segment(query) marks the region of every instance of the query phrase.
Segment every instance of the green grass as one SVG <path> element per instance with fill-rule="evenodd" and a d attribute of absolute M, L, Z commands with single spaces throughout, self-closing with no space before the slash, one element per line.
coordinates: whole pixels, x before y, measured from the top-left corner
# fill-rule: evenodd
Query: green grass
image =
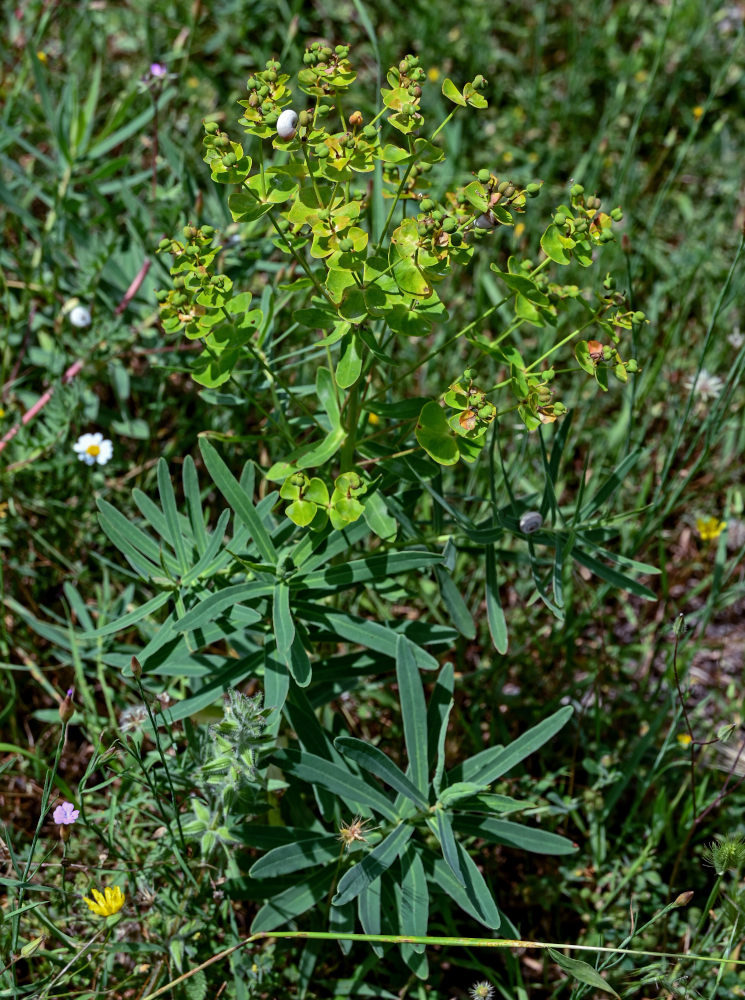
<path fill-rule="evenodd" d="M 507 920 L 498 932 L 556 944 L 634 948 L 650 955 L 565 953 L 603 968 L 620 996 L 738 997 L 743 970 L 684 957 L 735 954 L 743 933 L 740 856 L 720 881 L 703 853 L 714 838 L 742 831 L 743 299 L 741 150 L 745 141 L 745 49 L 741 14 L 700 2 L 25 5 L 4 15 L 0 197 L 3 334 L 0 336 L 0 440 L 50 387 L 49 403 L 0 450 L 0 803 L 4 843 L 0 997 L 144 997 L 192 970 L 165 995 L 207 997 L 463 997 L 485 979 L 504 1000 L 598 995 L 542 951 L 428 948 L 429 976 L 419 980 L 396 946 L 382 960 L 366 944 L 264 939 L 193 972 L 245 937 L 270 888 L 258 886 L 248 870 L 266 851 L 302 835 L 336 836 L 339 805 L 324 788 L 285 788 L 277 767 L 257 781 L 227 731 L 227 750 L 209 735 L 220 715 L 220 691 L 204 686 L 226 674 L 245 695 L 271 685 L 263 662 L 239 633 L 172 648 L 161 629 L 165 610 L 136 615 L 188 556 L 163 542 L 152 557 L 163 577 L 144 583 L 99 522 L 97 500 L 160 537 L 188 523 L 199 543 L 199 523 L 213 530 L 225 501 L 208 477 L 199 438 L 210 437 L 234 475 L 248 458 L 264 470 L 276 459 L 279 424 L 268 423 L 262 410 L 263 374 L 250 372 L 218 392 L 203 391 L 190 377 L 194 343 L 162 332 L 155 291 L 171 285 L 161 239 L 207 223 L 233 237 L 220 265 L 273 311 L 274 371 L 291 385 L 314 385 L 314 353 L 303 344 L 275 281 L 289 279 L 264 225 L 233 224 L 225 186 L 215 186 L 202 159 L 202 120 L 219 120 L 234 137 L 247 77 L 274 55 L 291 74 L 301 68 L 304 46 L 317 37 L 347 44 L 360 71 L 354 94 L 366 119 L 372 113 L 380 52 L 383 74 L 410 50 L 431 70 L 422 100 L 433 123 L 451 107 L 439 91 L 445 76 L 461 85 L 477 72 L 487 76 L 490 109 L 459 117 L 441 135 L 447 159 L 428 174 L 435 194 L 470 180 L 481 167 L 523 185 L 542 180 L 521 230 L 481 242 L 470 266 L 441 287 L 451 318 L 427 339 L 427 379 L 401 395 L 438 395 L 471 363 L 485 364 L 465 336 L 443 348 L 451 334 L 484 315 L 502 293 L 490 264 L 505 268 L 510 253 L 539 262 L 539 236 L 575 181 L 625 213 L 619 242 L 605 247 L 597 266 L 565 269 L 560 278 L 600 291 L 607 272 L 649 322 L 622 333 L 641 372 L 604 394 L 591 381 L 559 373 L 570 416 L 530 434 L 509 413 L 475 464 L 450 470 L 429 465 L 424 491 L 403 461 L 384 485 L 417 527 L 408 540 L 441 551 L 447 539 L 451 589 L 429 569 L 409 570 L 353 590 L 340 590 L 330 605 L 371 622 L 440 629 L 426 650 L 455 668 L 454 701 L 445 743 L 448 767 L 490 746 L 512 742 L 563 704 L 573 704 L 573 722 L 490 788 L 520 802 L 513 817 L 540 831 L 560 834 L 578 845 L 577 854 L 526 854 L 518 845 L 467 841 Z M 340 635 L 317 630 L 311 687 L 294 688 L 284 720 L 262 725 L 248 712 L 240 732 L 241 753 L 302 733 L 315 754 L 348 733 L 381 749 L 405 771 L 403 695 L 371 654 Z M 544 498 L 554 541 L 577 520 L 588 538 L 632 562 L 621 563 L 656 599 L 622 590 L 553 548 L 507 531 L 496 541 L 496 576 L 510 640 L 507 656 L 496 652 L 487 624 L 485 542 L 462 529 L 501 510 L 513 517 L 513 497 L 536 509 Z M 428 934 L 485 937 L 488 932 L 447 897 L 433 896 Z M 97 429 L 114 442 L 114 458 L 104 469 L 77 462 L 71 447 L 80 434 Z M 121 884 L 127 901 L 119 916 L 103 921 L 82 903 L 92 887 Z M 238 563 L 224 564 L 220 585 L 248 580 L 259 560 L 235 541 Z M 48 813 L 59 801 L 73 801 L 82 812 L 65 845 Z M 548 328 L 522 326 L 515 341 L 528 358 L 535 358 L 555 333 Z M 330 891 L 320 880 L 318 909 L 294 919 L 299 930 L 326 929 L 320 912 Z M 512 312 L 503 305 L 478 324 L 477 336 L 498 336 Z M 709 399 L 689 387 L 701 369 L 720 376 Z M 64 732 L 57 706 L 72 685 L 77 710 Z M 728 533 L 704 540 L 696 519 L 726 520 Z M 68 315 L 78 301 L 91 308 L 93 324 L 77 329 Z M 369 535 L 335 561 L 368 556 Z M 140 682 L 129 661 L 147 648 L 149 662 Z M 151 62 L 163 62 L 173 76 L 146 80 Z M 401 350 L 404 371 L 417 361 L 418 341 Z M 203 692 L 193 713 L 178 714 L 178 703 Z M 427 699 L 436 697 L 435 674 L 422 672 Z M 687 905 L 665 910 L 686 889 L 695 893 Z M 681 613 L 688 630 L 675 642 L 673 624 Z M 146 264 L 146 276 L 129 300 L 127 290 Z M 131 612 L 132 625 L 99 632 Z M 275 487 L 256 477 L 257 499 Z M 289 415 L 291 434 L 311 424 Z M 276 511 L 281 544 L 290 524 Z M 77 361 L 81 370 L 66 383 L 62 375 Z M 562 580 L 561 615 L 551 613 Z M 155 727 L 144 704 L 161 711 Z"/>

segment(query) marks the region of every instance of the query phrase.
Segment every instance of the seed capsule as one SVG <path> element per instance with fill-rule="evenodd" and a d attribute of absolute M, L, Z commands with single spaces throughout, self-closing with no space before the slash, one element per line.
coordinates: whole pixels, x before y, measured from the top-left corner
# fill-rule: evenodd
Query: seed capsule
<path fill-rule="evenodd" d="M 298 116 L 296 112 L 291 109 L 287 109 L 279 115 L 276 126 L 278 136 L 282 139 L 288 140 L 293 138 L 297 130 L 298 122 Z"/>
<path fill-rule="evenodd" d="M 543 519 L 541 515 L 538 511 L 527 511 L 520 517 L 519 524 L 520 531 L 526 534 L 531 534 L 539 530 L 543 524 Z"/>

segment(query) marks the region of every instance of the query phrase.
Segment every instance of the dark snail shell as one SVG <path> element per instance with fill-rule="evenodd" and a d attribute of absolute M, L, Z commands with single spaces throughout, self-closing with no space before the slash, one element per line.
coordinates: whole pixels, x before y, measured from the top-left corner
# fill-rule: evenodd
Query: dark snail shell
<path fill-rule="evenodd" d="M 527 511 L 520 517 L 519 524 L 520 531 L 526 534 L 531 534 L 539 530 L 543 524 L 543 519 L 541 515 L 538 511 Z"/>

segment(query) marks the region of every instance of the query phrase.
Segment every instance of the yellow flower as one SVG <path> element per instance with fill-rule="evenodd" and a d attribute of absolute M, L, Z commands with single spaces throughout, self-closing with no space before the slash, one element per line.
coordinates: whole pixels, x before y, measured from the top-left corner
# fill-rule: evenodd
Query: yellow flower
<path fill-rule="evenodd" d="M 676 736 L 678 742 L 681 746 L 686 747 L 690 745 L 692 741 L 691 736 L 687 733 L 680 733 Z"/>
<path fill-rule="evenodd" d="M 726 521 L 720 521 L 716 517 L 696 518 L 696 527 L 700 536 L 703 541 L 708 541 L 716 539 L 726 527 Z"/>
<path fill-rule="evenodd" d="M 698 120 L 703 116 L 704 112 L 704 107 L 698 105 L 693 108 L 693 113 L 694 117 Z"/>
<path fill-rule="evenodd" d="M 439 69 L 435 67 L 431 67 L 427 72 L 427 76 L 429 81 L 434 83 L 438 81 L 440 77 L 440 73 Z"/>
<path fill-rule="evenodd" d="M 99 890 L 95 888 L 91 890 L 92 894 L 95 898 L 95 902 L 86 897 L 83 897 L 84 901 L 88 906 L 91 911 L 101 916 L 108 916 L 117 913 L 124 906 L 125 898 L 123 892 L 118 886 L 106 887 L 103 895 Z"/>

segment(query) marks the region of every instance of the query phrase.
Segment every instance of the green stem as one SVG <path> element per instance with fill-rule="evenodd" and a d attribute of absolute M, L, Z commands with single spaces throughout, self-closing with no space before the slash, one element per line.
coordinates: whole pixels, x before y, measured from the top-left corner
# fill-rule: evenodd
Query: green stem
<path fill-rule="evenodd" d="M 41 799 L 39 816 L 29 849 L 28 856 L 22 878 L 22 883 L 18 889 L 18 904 L 17 909 L 21 908 L 25 894 L 25 886 L 28 882 L 33 860 L 34 853 L 48 809 L 48 805 L 51 788 L 55 778 L 66 740 L 67 728 L 67 722 L 63 721 L 53 764 L 51 769 L 47 773 Z M 20 917 L 14 917 L 12 922 L 11 943 L 11 953 L 17 950 L 20 926 Z"/>
<path fill-rule="evenodd" d="M 341 450 L 340 461 L 341 472 L 347 472 L 353 467 L 356 444 L 357 428 L 359 420 L 360 407 L 359 380 L 353 387 L 347 401 L 347 419 L 346 424 L 347 434 Z"/>
<path fill-rule="evenodd" d="M 153 729 L 154 737 L 158 753 L 165 772 L 169 788 L 170 798 L 173 811 L 175 816 L 182 849 L 185 855 L 187 852 L 187 848 L 181 822 L 179 809 L 176 800 L 175 791 L 170 771 L 162 747 L 157 726 L 148 699 L 141 683 L 140 677 L 136 676 L 135 678 L 141 698 L 146 708 Z"/>
<path fill-rule="evenodd" d="M 220 952 L 153 992 L 147 994 L 140 1000 L 154 1000 L 203 969 L 223 960 L 240 949 L 261 940 L 269 938 L 299 940 L 326 940 L 332 942 L 343 940 L 377 943 L 400 944 L 404 943 L 421 944 L 438 947 L 455 947 L 508 949 L 521 948 L 545 950 L 550 948 L 604 954 L 622 955 L 702 962 L 720 964 L 731 964 L 745 967 L 745 959 L 733 959 L 728 957 L 693 954 L 681 955 L 669 952 L 659 952 L 603 946 L 581 945 L 559 942 L 545 942 L 515 939 L 391 935 L 330 932 L 294 931 L 268 931 L 257 933 Z"/>

